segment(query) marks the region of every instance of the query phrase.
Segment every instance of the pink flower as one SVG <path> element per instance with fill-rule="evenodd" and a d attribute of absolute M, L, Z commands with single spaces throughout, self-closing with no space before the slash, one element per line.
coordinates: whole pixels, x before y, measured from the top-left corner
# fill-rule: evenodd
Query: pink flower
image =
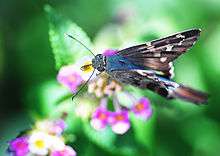
<path fill-rule="evenodd" d="M 53 124 L 50 130 L 53 134 L 55 134 L 60 135 L 64 130 L 67 126 L 66 125 L 64 121 L 65 120 L 60 119 L 58 120 L 53 121 Z"/>
<path fill-rule="evenodd" d="M 101 130 L 105 128 L 108 123 L 109 111 L 104 107 L 101 106 L 97 108 L 93 114 L 90 123 L 93 128 L 97 130 Z"/>
<path fill-rule="evenodd" d="M 128 130 L 130 127 L 129 112 L 126 110 L 119 110 L 121 111 L 111 112 L 111 116 L 110 116 L 108 121 L 111 126 L 113 132 L 115 132 L 117 134 L 123 134 L 128 131 Z"/>
<path fill-rule="evenodd" d="M 61 135 L 65 128 L 67 127 L 64 121 L 65 120 L 60 119 L 56 119 L 58 120 L 46 120 L 40 121 L 36 123 L 36 127 L 37 129 L 48 133 L 54 135 Z"/>
<path fill-rule="evenodd" d="M 26 137 L 19 137 L 9 142 L 9 149 L 11 153 L 12 151 L 13 156 L 25 156 L 27 155 L 29 151 L 28 144 L 28 138 Z"/>
<path fill-rule="evenodd" d="M 82 78 L 78 72 L 76 72 L 75 67 L 76 66 L 70 65 L 66 66 L 65 66 L 61 68 L 58 74 L 57 78 L 58 82 L 65 86 L 71 90 L 71 92 L 75 93 L 77 89 L 77 88 L 82 82 L 83 81 Z"/>
<path fill-rule="evenodd" d="M 109 49 L 108 49 L 104 51 L 103 54 L 105 56 L 111 56 L 116 54 L 117 52 L 117 50 Z"/>
<path fill-rule="evenodd" d="M 72 147 L 68 146 L 64 146 L 66 147 L 62 150 L 60 151 L 53 151 L 51 154 L 51 156 L 76 156 L 76 152 L 75 151 Z"/>
<path fill-rule="evenodd" d="M 152 114 L 152 109 L 150 105 L 150 101 L 146 98 L 144 97 L 140 99 L 137 103 L 133 105 L 131 109 L 132 111 L 133 112 L 134 112 L 136 116 L 144 120 L 146 120 L 150 118 Z"/>

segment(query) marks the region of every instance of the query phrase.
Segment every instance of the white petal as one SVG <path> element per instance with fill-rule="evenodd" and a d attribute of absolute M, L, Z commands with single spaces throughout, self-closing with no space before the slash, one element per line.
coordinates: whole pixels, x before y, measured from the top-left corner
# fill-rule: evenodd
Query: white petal
<path fill-rule="evenodd" d="M 58 150 L 63 150 L 65 146 L 64 141 L 60 138 L 55 136 L 51 136 L 50 139 L 50 148 L 51 150 L 55 150 L 60 151 Z"/>
<path fill-rule="evenodd" d="M 45 148 L 40 149 L 33 144 L 30 144 L 29 147 L 30 152 L 34 154 L 43 155 L 47 155 L 48 154 L 48 150 L 49 149 Z"/>
<path fill-rule="evenodd" d="M 48 152 L 48 148 L 50 145 L 49 136 L 48 134 L 41 131 L 33 131 L 31 135 L 30 136 L 29 141 L 28 139 L 29 144 L 29 148 L 31 153 L 42 155 L 46 155 Z M 44 143 L 44 147 L 41 148 L 37 147 L 35 143 L 38 140 L 42 140 Z"/>
<path fill-rule="evenodd" d="M 119 122 L 113 125 L 112 126 L 112 131 L 116 133 L 117 134 L 124 134 L 126 132 L 128 132 L 126 131 L 130 128 L 130 124 L 125 122 Z"/>
<path fill-rule="evenodd" d="M 103 130 L 101 129 L 105 128 L 105 126 L 100 120 L 96 119 L 92 119 L 90 122 L 91 125 L 94 129 L 99 130 Z"/>

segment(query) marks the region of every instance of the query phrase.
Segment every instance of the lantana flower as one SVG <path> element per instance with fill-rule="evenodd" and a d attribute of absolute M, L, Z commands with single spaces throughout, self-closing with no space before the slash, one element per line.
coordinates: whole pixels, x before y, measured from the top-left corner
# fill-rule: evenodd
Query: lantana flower
<path fill-rule="evenodd" d="M 70 91 L 74 93 L 76 92 L 77 88 L 82 82 L 82 78 L 79 73 L 75 69 L 74 71 L 75 66 L 71 65 L 67 66 L 65 66 L 60 69 L 57 77 L 57 80 L 66 87 L 70 89 Z"/>
<path fill-rule="evenodd" d="M 46 156 L 50 155 L 55 156 L 76 156 L 76 152 L 69 146 L 65 144 L 65 141 L 63 137 L 62 138 L 62 133 L 66 126 L 65 122 L 61 119 L 57 120 L 45 120 L 37 122 L 35 126 L 34 125 L 32 130 L 28 131 L 22 136 L 16 138 L 9 142 L 9 146 L 8 150 L 12 156 L 30 156 L 28 155 L 35 156 Z"/>
<path fill-rule="evenodd" d="M 15 156 L 25 156 L 27 155 L 29 151 L 28 138 L 27 136 L 24 136 L 16 138 L 9 142 L 9 151 Z"/>
<path fill-rule="evenodd" d="M 110 117 L 109 118 L 109 122 L 111 126 L 113 132 L 115 132 L 117 134 L 123 134 L 128 131 L 128 130 L 130 127 L 129 112 L 128 110 L 119 110 L 121 111 L 112 112 Z"/>
<path fill-rule="evenodd" d="M 143 97 L 134 104 L 131 109 L 132 111 L 133 112 L 134 112 L 136 116 L 144 120 L 146 120 L 150 118 L 152 114 L 152 109 L 150 105 L 150 101 L 146 98 Z"/>
<path fill-rule="evenodd" d="M 130 122 L 129 115 L 131 111 L 139 118 L 145 120 L 150 118 L 152 113 L 152 109 L 149 100 L 143 96 L 139 101 L 135 96 L 124 89 L 123 85 L 115 80 L 111 79 L 106 73 L 102 73 L 95 78 L 93 77 L 88 84 L 88 88 L 87 92 L 92 95 L 95 95 L 96 99 L 101 101 L 97 107 L 92 114 L 90 123 L 93 128 L 97 130 L 104 130 L 106 126 L 110 126 L 113 132 L 120 134 L 124 134 L 129 130 L 130 126 Z M 70 74 L 65 75 L 67 81 L 63 82 L 64 81 L 58 81 L 64 85 L 68 84 L 68 77 L 72 74 L 70 73 L 76 72 L 80 73 L 79 80 L 74 80 L 76 84 L 80 80 L 86 81 L 87 79 L 81 77 L 87 76 L 94 70 L 92 67 L 91 62 L 87 61 L 93 59 L 88 57 L 88 60 L 81 60 L 77 62 L 73 65 L 68 66 L 66 69 L 70 70 L 72 72 L 65 72 Z M 123 105 L 122 107 L 120 100 L 116 94 L 126 92 L 126 97 L 124 98 L 130 99 L 130 103 L 133 103 L 132 106 L 128 105 L 127 106 Z M 117 54 L 117 50 L 108 49 L 102 53 L 107 57 Z M 108 109 L 108 99 L 111 99 L 114 109 L 110 111 Z M 83 71 L 79 72 L 78 68 L 81 66 L 83 67 Z M 58 75 L 58 80 L 61 78 L 59 78 L 62 74 L 61 70 Z M 75 83 L 72 80 L 71 83 Z M 78 84 L 74 86 L 79 86 Z M 71 86 L 68 87 L 71 89 Z M 76 88 L 73 89 L 76 90 Z"/>
<path fill-rule="evenodd" d="M 107 102 L 107 100 L 106 99 L 102 99 L 100 106 L 93 112 L 92 118 L 90 122 L 91 126 L 95 129 L 97 130 L 101 130 L 103 129 L 107 126 L 110 113 L 106 108 Z"/>
<path fill-rule="evenodd" d="M 47 155 L 48 153 L 49 148 L 50 144 L 50 138 L 48 134 L 44 132 L 33 132 L 30 137 L 28 141 L 29 145 L 29 149 L 31 153 L 38 155 Z"/>

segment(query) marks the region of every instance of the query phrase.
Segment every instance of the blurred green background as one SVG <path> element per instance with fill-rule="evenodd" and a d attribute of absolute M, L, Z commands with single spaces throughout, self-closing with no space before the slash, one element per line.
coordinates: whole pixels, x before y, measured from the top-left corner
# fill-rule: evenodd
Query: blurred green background
<path fill-rule="evenodd" d="M 112 156 L 127 155 L 190 156 L 218 156 L 220 147 L 220 95 L 220 83 L 219 79 L 220 75 L 220 52 L 219 48 L 220 38 L 220 0 L 159 0 L 155 1 L 145 0 L 138 0 L 134 1 L 128 0 L 67 0 L 63 1 L 53 0 L 46 1 L 26 0 L 19 1 L 14 0 L 0 1 L 0 86 L 1 90 L 0 99 L 0 120 L 1 124 L 0 133 L 0 155 L 5 156 L 4 150 L 7 148 L 7 141 L 14 137 L 22 130 L 30 127 L 33 122 L 35 117 L 42 117 L 47 116 L 49 106 L 44 106 L 45 103 L 51 103 L 56 95 L 60 94 L 59 88 L 55 84 L 57 71 L 48 34 L 50 21 L 44 8 L 46 4 L 50 4 L 58 14 L 80 26 L 88 35 L 95 45 L 95 49 L 124 47 L 128 45 L 132 45 L 180 31 L 191 28 L 202 28 L 201 37 L 195 46 L 186 54 L 178 59 L 175 63 L 175 80 L 182 83 L 207 92 L 211 95 L 208 105 L 202 106 L 197 106 L 181 101 L 167 101 L 147 91 L 142 93 L 150 98 L 155 108 L 155 116 L 148 127 L 144 130 L 144 123 L 134 123 L 134 130 L 123 136 L 117 137 L 123 142 L 112 142 L 109 136 L 104 137 L 108 143 L 100 144 L 91 137 L 86 135 L 88 131 L 88 127 L 79 127 L 80 123 L 76 122 L 77 127 L 79 130 L 75 131 L 76 138 L 73 147 L 77 150 L 78 155 L 89 156 L 109 155 Z M 137 142 L 142 147 L 137 147 L 134 145 L 125 146 L 128 142 Z M 150 149 L 149 152 L 145 152 L 145 144 Z M 84 129 L 85 133 L 78 133 L 80 129 Z M 136 154 L 131 149 L 137 150 Z M 149 127 L 151 127 L 150 133 L 148 133 Z"/>

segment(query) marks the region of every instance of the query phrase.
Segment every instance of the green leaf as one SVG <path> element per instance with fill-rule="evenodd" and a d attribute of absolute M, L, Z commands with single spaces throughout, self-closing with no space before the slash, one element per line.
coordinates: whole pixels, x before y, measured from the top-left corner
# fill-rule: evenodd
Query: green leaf
<path fill-rule="evenodd" d="M 101 131 L 97 131 L 92 128 L 89 123 L 85 121 L 83 125 L 84 126 L 83 128 L 85 133 L 89 139 L 101 147 L 105 149 L 112 149 L 114 145 L 114 142 L 116 138 L 116 135 L 112 132 L 110 128 L 108 126 L 105 130 Z"/>
<path fill-rule="evenodd" d="M 49 37 L 52 49 L 54 54 L 56 65 L 56 69 L 58 69 L 64 65 L 72 64 L 78 59 L 88 54 L 88 51 L 81 45 L 77 42 L 66 35 L 64 34 L 68 34 L 73 36 L 84 43 L 84 44 L 90 48 L 92 44 L 89 38 L 85 32 L 78 26 L 74 23 L 58 14 L 56 12 L 51 6 L 47 5 L 46 4 L 45 9 L 45 10 L 48 16 L 49 24 Z"/>
<path fill-rule="evenodd" d="M 135 133 L 136 133 L 134 129 L 133 128 L 132 129 L 133 125 L 129 131 L 122 135 L 118 135 L 112 132 L 112 131 L 110 127 L 106 127 L 103 131 L 97 131 L 92 128 L 88 122 L 84 122 L 83 124 L 83 128 L 84 132 L 90 141 L 102 148 L 106 151 L 110 153 L 114 154 L 118 156 L 124 156 L 143 155 L 149 153 L 149 147 L 140 142 L 137 138 Z M 152 132 L 147 130 L 150 130 L 145 128 L 142 130 L 146 130 L 149 135 L 145 135 L 144 133 L 141 133 L 139 137 L 141 137 L 141 135 L 144 134 L 142 137 L 143 137 L 147 136 L 146 140 L 147 139 L 151 140 L 149 136 L 151 133 Z M 148 145 L 150 144 L 149 142 Z"/>
<path fill-rule="evenodd" d="M 218 152 L 220 145 L 220 138 L 219 123 L 209 118 L 201 116 L 195 115 L 197 116 L 191 116 L 189 121 L 188 119 L 184 124 L 181 125 L 180 130 L 182 133 L 182 135 L 181 135 L 190 146 L 194 149 L 193 152 L 194 153 L 193 155 L 203 155 L 210 155 L 215 156 L 219 155 L 219 152 Z"/>
<path fill-rule="evenodd" d="M 58 109 L 58 108 L 56 104 L 57 100 L 59 100 L 61 96 L 62 97 L 66 96 L 68 94 L 69 90 L 61 86 L 55 81 L 49 81 L 45 83 L 42 83 L 42 85 L 41 85 L 30 88 L 30 90 L 27 95 L 27 107 L 29 107 L 31 111 L 32 115 L 38 118 L 45 118 L 58 113 L 56 113 Z M 71 98 L 69 100 L 71 103 Z"/>
<path fill-rule="evenodd" d="M 153 117 L 146 121 L 143 121 L 139 119 L 133 115 L 131 117 L 131 121 L 134 133 L 134 137 L 137 142 L 141 144 L 147 149 L 148 149 L 149 153 L 153 154 L 152 153 L 153 149 L 154 145 L 153 146 L 154 138 L 154 127 L 156 119 L 156 113 L 153 113 Z"/>

